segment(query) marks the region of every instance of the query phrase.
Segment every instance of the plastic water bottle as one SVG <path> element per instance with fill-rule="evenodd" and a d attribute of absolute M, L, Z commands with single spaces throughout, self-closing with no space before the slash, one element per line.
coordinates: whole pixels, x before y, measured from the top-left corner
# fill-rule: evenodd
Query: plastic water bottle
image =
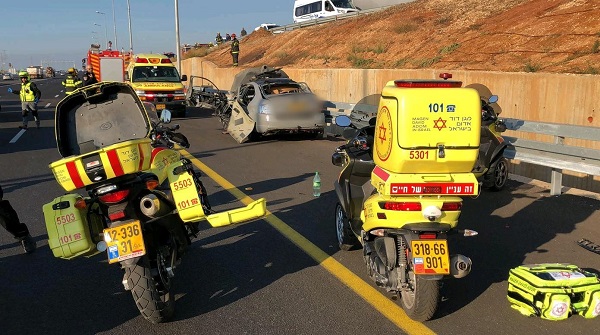
<path fill-rule="evenodd" d="M 315 197 L 319 197 L 321 193 L 321 181 L 320 176 L 318 171 L 317 171 L 313 179 L 313 196 Z"/>

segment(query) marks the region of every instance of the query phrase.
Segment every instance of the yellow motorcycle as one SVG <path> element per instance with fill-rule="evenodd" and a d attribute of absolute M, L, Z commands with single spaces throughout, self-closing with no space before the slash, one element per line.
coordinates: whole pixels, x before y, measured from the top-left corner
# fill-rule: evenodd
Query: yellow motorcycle
<path fill-rule="evenodd" d="M 174 149 L 176 143 L 189 148 L 188 138 L 177 132 L 179 126 L 169 127 L 170 111 L 162 110 L 160 120 L 154 111 L 146 109 L 130 85 L 114 82 L 101 82 L 75 91 L 59 102 L 56 108 L 55 129 L 58 150 L 63 158 L 49 165 L 59 185 L 67 192 L 84 189 L 87 196 L 71 193 L 58 197 L 43 207 L 50 248 L 56 258 L 69 259 L 81 256 L 89 257 L 105 251 L 109 264 L 119 264 L 124 271 L 122 282 L 124 289 L 130 291 L 141 315 L 151 323 L 168 321 L 174 314 L 174 297 L 170 292 L 174 271 L 193 238 L 199 233 L 198 222 L 205 220 L 214 228 L 261 218 L 266 214 L 266 199 L 260 199 L 243 208 L 217 213 L 212 210 L 204 187 L 191 162 Z M 149 114 L 155 114 L 151 121 Z"/>
<path fill-rule="evenodd" d="M 476 89 L 480 95 L 481 103 L 481 118 L 482 118 L 480 143 L 478 160 L 472 171 L 481 182 L 483 187 L 492 191 L 499 191 L 503 189 L 508 181 L 509 169 L 509 165 L 508 161 L 503 154 L 508 145 L 504 140 L 502 133 L 506 131 L 507 127 L 503 120 L 498 117 L 501 112 L 501 108 L 497 105 L 498 99 L 498 95 L 492 95 L 490 90 L 485 86 L 481 84 L 470 84 L 465 87 Z"/>
<path fill-rule="evenodd" d="M 472 236 L 478 234 L 470 229 L 458 230 L 458 221 L 462 206 L 462 197 L 478 195 L 479 183 L 471 171 L 477 159 L 481 125 L 479 94 L 473 89 L 463 87 L 460 81 L 438 80 L 398 80 L 390 82 L 383 88 L 376 118 L 370 120 L 369 125 L 360 129 L 352 126 L 350 117 L 337 116 L 334 123 L 345 128 L 344 136 L 349 142 L 339 147 L 332 157 L 332 163 L 343 168 L 334 186 L 339 201 L 335 210 L 335 221 L 338 244 L 343 251 L 362 246 L 368 273 L 377 285 L 398 296 L 401 305 L 410 318 L 420 321 L 429 320 L 437 309 L 439 301 L 440 280 L 449 277 L 462 278 L 470 272 L 471 260 L 464 255 L 454 254 L 447 237 L 454 235 Z"/>

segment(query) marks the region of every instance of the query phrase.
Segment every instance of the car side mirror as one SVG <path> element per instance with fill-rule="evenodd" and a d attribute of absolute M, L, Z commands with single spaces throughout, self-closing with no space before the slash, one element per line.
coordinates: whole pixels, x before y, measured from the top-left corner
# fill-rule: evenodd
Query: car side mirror
<path fill-rule="evenodd" d="M 125 76 L 124 74 L 125 81 L 130 81 L 130 79 L 129 72 L 125 72 Z"/>
<path fill-rule="evenodd" d="M 185 75 L 185 74 L 181 76 L 181 81 L 187 81 L 188 78 L 187 75 Z"/>

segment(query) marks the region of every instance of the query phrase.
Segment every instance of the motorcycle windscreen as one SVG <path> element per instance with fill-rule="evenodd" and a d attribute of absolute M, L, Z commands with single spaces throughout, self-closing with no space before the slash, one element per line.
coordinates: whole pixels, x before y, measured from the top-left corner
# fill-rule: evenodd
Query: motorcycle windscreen
<path fill-rule="evenodd" d="M 250 118 L 237 101 L 234 102 L 229 122 L 227 129 L 228 133 L 239 143 L 243 143 L 247 141 L 254 130 L 255 126 L 255 121 Z"/>

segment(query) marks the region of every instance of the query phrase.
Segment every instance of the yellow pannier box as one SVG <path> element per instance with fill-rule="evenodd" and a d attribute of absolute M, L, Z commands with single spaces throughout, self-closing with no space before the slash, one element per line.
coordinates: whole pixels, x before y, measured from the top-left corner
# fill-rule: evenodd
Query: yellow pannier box
<path fill-rule="evenodd" d="M 96 247 L 96 242 L 100 241 L 99 234 L 102 230 L 102 222 L 99 216 L 90 216 L 88 219 L 86 209 L 81 209 L 74 207 L 78 200 L 82 200 L 81 196 L 77 194 L 69 194 L 55 198 L 52 202 L 43 205 L 43 210 L 48 237 L 49 246 L 54 256 L 58 258 L 69 259 L 79 256 L 92 256 L 99 252 Z"/>
<path fill-rule="evenodd" d="M 472 170 L 477 158 L 480 140 L 481 110 L 480 97 L 476 90 L 471 88 L 462 88 L 462 82 L 443 80 L 398 80 L 390 82 L 383 88 L 378 110 L 374 142 L 374 160 L 376 165 L 392 173 L 466 173 Z"/>
<path fill-rule="evenodd" d="M 151 141 L 148 137 L 151 129 L 151 121 L 142 103 L 132 87 L 125 83 L 111 82 L 101 82 L 74 91 L 57 104 L 55 116 L 55 132 L 58 150 L 63 159 L 49 164 L 57 181 L 67 192 L 119 176 L 149 169 L 151 158 Z"/>
<path fill-rule="evenodd" d="M 147 138 L 132 140 L 123 142 L 108 146 L 98 150 L 82 155 L 68 157 L 54 162 L 49 165 L 57 181 L 66 191 L 70 191 L 113 178 L 149 169 L 151 162 L 151 154 L 152 148 L 150 144 L 151 140 Z"/>

